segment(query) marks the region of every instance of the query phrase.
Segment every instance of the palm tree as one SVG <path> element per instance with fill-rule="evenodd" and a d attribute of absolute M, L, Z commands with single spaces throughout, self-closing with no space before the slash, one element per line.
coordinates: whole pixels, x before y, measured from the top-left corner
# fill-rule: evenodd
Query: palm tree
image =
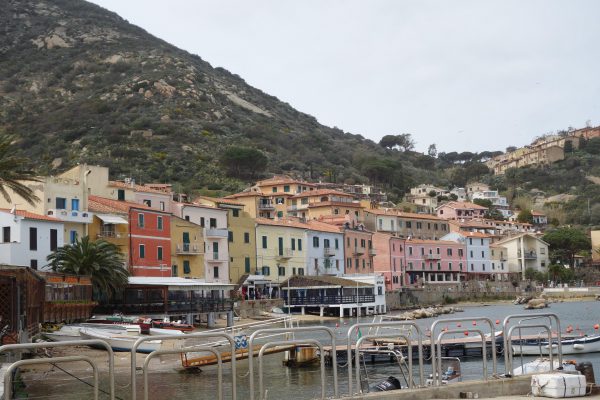
<path fill-rule="evenodd" d="M 114 244 L 103 240 L 91 241 L 87 235 L 80 240 L 76 240 L 75 243 L 59 248 L 49 255 L 47 259 L 53 271 L 64 273 L 79 275 L 90 275 L 95 295 L 105 295 L 109 298 L 123 289 L 128 283 L 129 272 L 124 267 L 124 257 L 119 248 Z"/>
<path fill-rule="evenodd" d="M 0 193 L 7 202 L 12 202 L 11 198 L 7 189 L 9 189 L 32 205 L 40 200 L 34 193 L 34 191 L 21 182 L 28 181 L 39 182 L 40 180 L 36 176 L 34 172 L 26 168 L 27 159 L 18 155 L 16 147 L 14 145 L 14 137 L 0 132 Z"/>

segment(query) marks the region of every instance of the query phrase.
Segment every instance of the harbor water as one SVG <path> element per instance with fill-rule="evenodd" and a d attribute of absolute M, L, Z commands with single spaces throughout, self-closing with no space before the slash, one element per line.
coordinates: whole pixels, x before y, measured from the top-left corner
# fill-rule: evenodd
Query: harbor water
<path fill-rule="evenodd" d="M 584 334 L 592 335 L 600 332 L 594 330 L 594 325 L 600 322 L 600 303 L 592 301 L 553 303 L 549 309 L 534 311 L 524 311 L 522 305 L 503 304 L 481 305 L 463 307 L 464 312 L 441 316 L 437 319 L 464 318 L 463 329 L 471 326 L 471 319 L 475 317 L 487 317 L 493 321 L 502 320 L 508 315 L 515 314 L 551 312 L 559 315 L 563 334 L 569 325 L 579 329 L 572 333 L 578 335 Z M 184 373 L 171 362 L 160 360 L 153 361 L 149 381 L 149 399 L 165 399 L 216 398 L 217 388 L 217 366 L 203 367 L 201 372 Z M 283 353 L 265 356 L 264 381 L 268 399 L 311 399 L 320 397 L 321 389 L 320 369 L 318 365 L 299 368 L 289 368 L 282 365 Z M 70 400 L 91 398 L 90 387 L 55 369 L 50 373 L 25 373 L 24 378 L 30 398 L 41 398 Z M 358 320 L 347 318 L 342 320 L 332 319 L 301 323 L 301 326 L 324 325 L 336 330 L 338 345 L 345 345 L 347 329 Z M 399 376 L 399 367 L 392 363 L 367 364 L 368 382 L 372 385 L 390 376 Z M 117 361 L 116 385 L 118 398 L 131 399 L 128 363 Z M 482 358 L 467 358 L 461 360 L 462 380 L 482 379 Z M 238 399 L 249 399 L 248 359 L 237 362 Z M 589 353 L 575 356 L 569 355 L 564 358 L 580 361 L 590 361 L 593 365 L 596 377 L 600 379 L 600 353 Z M 223 398 L 231 398 L 231 377 L 230 364 L 223 364 Z M 347 368 L 338 367 L 339 391 L 340 395 L 348 394 Z M 327 335 L 320 331 L 296 335 L 296 339 L 305 338 L 317 339 L 328 344 Z M 67 370 L 81 379 L 91 382 L 91 373 L 86 369 L 76 370 L 64 366 Z M 326 367 L 327 396 L 333 396 L 333 376 L 331 367 Z M 415 321 L 425 331 L 435 321 L 434 317 Z M 143 381 L 140 373 L 137 378 L 138 400 L 143 398 Z M 498 372 L 504 373 L 504 357 L 498 356 Z M 258 363 L 255 358 L 255 389 L 258 394 Z M 116 358 L 129 359 L 128 354 L 115 353 Z M 441 324 L 449 329 L 462 329 L 453 324 Z M 426 377 L 431 373 L 431 366 L 426 362 L 425 367 Z M 521 358 L 515 355 L 514 367 L 520 366 Z M 363 317 L 358 322 L 372 322 L 373 317 Z M 102 390 L 108 390 L 105 377 L 102 384 Z M 492 367 L 489 361 L 488 369 L 491 375 Z M 531 361 L 534 357 L 528 357 L 523 362 Z M 108 398 L 107 394 L 101 394 L 101 398 Z M 414 359 L 415 371 L 418 362 Z M 283 340 L 279 337 L 271 340 Z M 485 332 L 489 329 L 481 327 Z"/>

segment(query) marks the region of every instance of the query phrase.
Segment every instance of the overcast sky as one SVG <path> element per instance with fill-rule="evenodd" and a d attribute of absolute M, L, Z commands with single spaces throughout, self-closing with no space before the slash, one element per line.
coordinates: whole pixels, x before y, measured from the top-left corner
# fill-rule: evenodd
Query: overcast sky
<path fill-rule="evenodd" d="M 600 1 L 592 0 L 410 0 L 254 0 L 125 0 L 92 0 L 153 34 L 243 78 L 250 84 L 290 104 L 300 111 L 313 115 L 322 123 L 378 141 L 385 134 L 412 133 L 418 150 L 424 151 L 434 142 L 439 151 L 468 151 L 501 150 L 510 145 L 524 146 L 536 136 L 572 126 L 577 128 L 600 123 Z"/>

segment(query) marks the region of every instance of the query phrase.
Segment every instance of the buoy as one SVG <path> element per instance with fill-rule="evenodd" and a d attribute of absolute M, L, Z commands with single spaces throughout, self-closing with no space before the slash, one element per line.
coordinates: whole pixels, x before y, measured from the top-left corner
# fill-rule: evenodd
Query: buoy
<path fill-rule="evenodd" d="M 464 335 L 467 336 L 469 335 L 469 332 L 468 331 L 464 331 Z"/>
<path fill-rule="evenodd" d="M 461 323 L 457 323 L 457 327 L 461 328 L 459 327 L 461 327 Z"/>
<path fill-rule="evenodd" d="M 476 321 L 472 321 L 472 325 L 475 326 L 477 325 Z"/>
<path fill-rule="evenodd" d="M 576 325 L 576 330 L 580 330 L 580 329 L 579 325 Z"/>
<path fill-rule="evenodd" d="M 595 324 L 594 327 L 595 330 L 598 330 L 600 327 L 600 325 L 599 324 Z"/>
<path fill-rule="evenodd" d="M 578 344 L 578 343 L 573 345 L 573 349 L 578 350 L 584 350 L 584 345 L 582 344 Z"/>
<path fill-rule="evenodd" d="M 339 328 L 339 323 L 336 323 L 336 328 Z"/>
<path fill-rule="evenodd" d="M 495 321 L 496 325 L 499 325 L 500 324 L 500 320 L 498 319 Z"/>

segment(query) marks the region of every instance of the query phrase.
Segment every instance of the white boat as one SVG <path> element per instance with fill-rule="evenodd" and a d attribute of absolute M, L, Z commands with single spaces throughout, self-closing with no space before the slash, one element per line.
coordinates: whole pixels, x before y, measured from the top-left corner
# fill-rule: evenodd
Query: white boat
<path fill-rule="evenodd" d="M 116 333 L 105 330 L 82 327 L 80 333 L 81 338 L 86 339 L 100 339 L 106 341 L 114 351 L 130 351 L 136 341 L 141 336 L 135 335 L 129 335 L 126 333 Z M 145 353 L 149 353 L 156 350 L 160 350 L 162 341 L 158 340 L 149 340 L 141 343 L 136 352 Z"/>
<path fill-rule="evenodd" d="M 563 340 L 561 341 L 562 353 L 564 355 L 581 354 L 595 352 L 600 352 L 600 335 L 594 335 L 596 336 L 583 337 Z M 538 340 L 526 340 L 521 344 L 513 342 L 512 347 L 514 355 L 549 355 L 552 347 L 552 354 L 558 354 L 558 343 L 554 340 L 550 345 L 547 340 L 541 340 L 538 344 Z"/>
<path fill-rule="evenodd" d="M 53 332 L 43 332 L 43 335 L 50 340 L 56 342 L 62 342 L 66 341 L 79 340 L 81 339 L 80 332 L 81 326 L 73 325 L 63 325 L 60 329 Z"/>
<path fill-rule="evenodd" d="M 185 335 L 185 333 L 179 330 L 170 329 L 154 328 L 150 328 L 148 333 L 152 336 L 163 335 L 167 335 L 176 336 Z"/>

